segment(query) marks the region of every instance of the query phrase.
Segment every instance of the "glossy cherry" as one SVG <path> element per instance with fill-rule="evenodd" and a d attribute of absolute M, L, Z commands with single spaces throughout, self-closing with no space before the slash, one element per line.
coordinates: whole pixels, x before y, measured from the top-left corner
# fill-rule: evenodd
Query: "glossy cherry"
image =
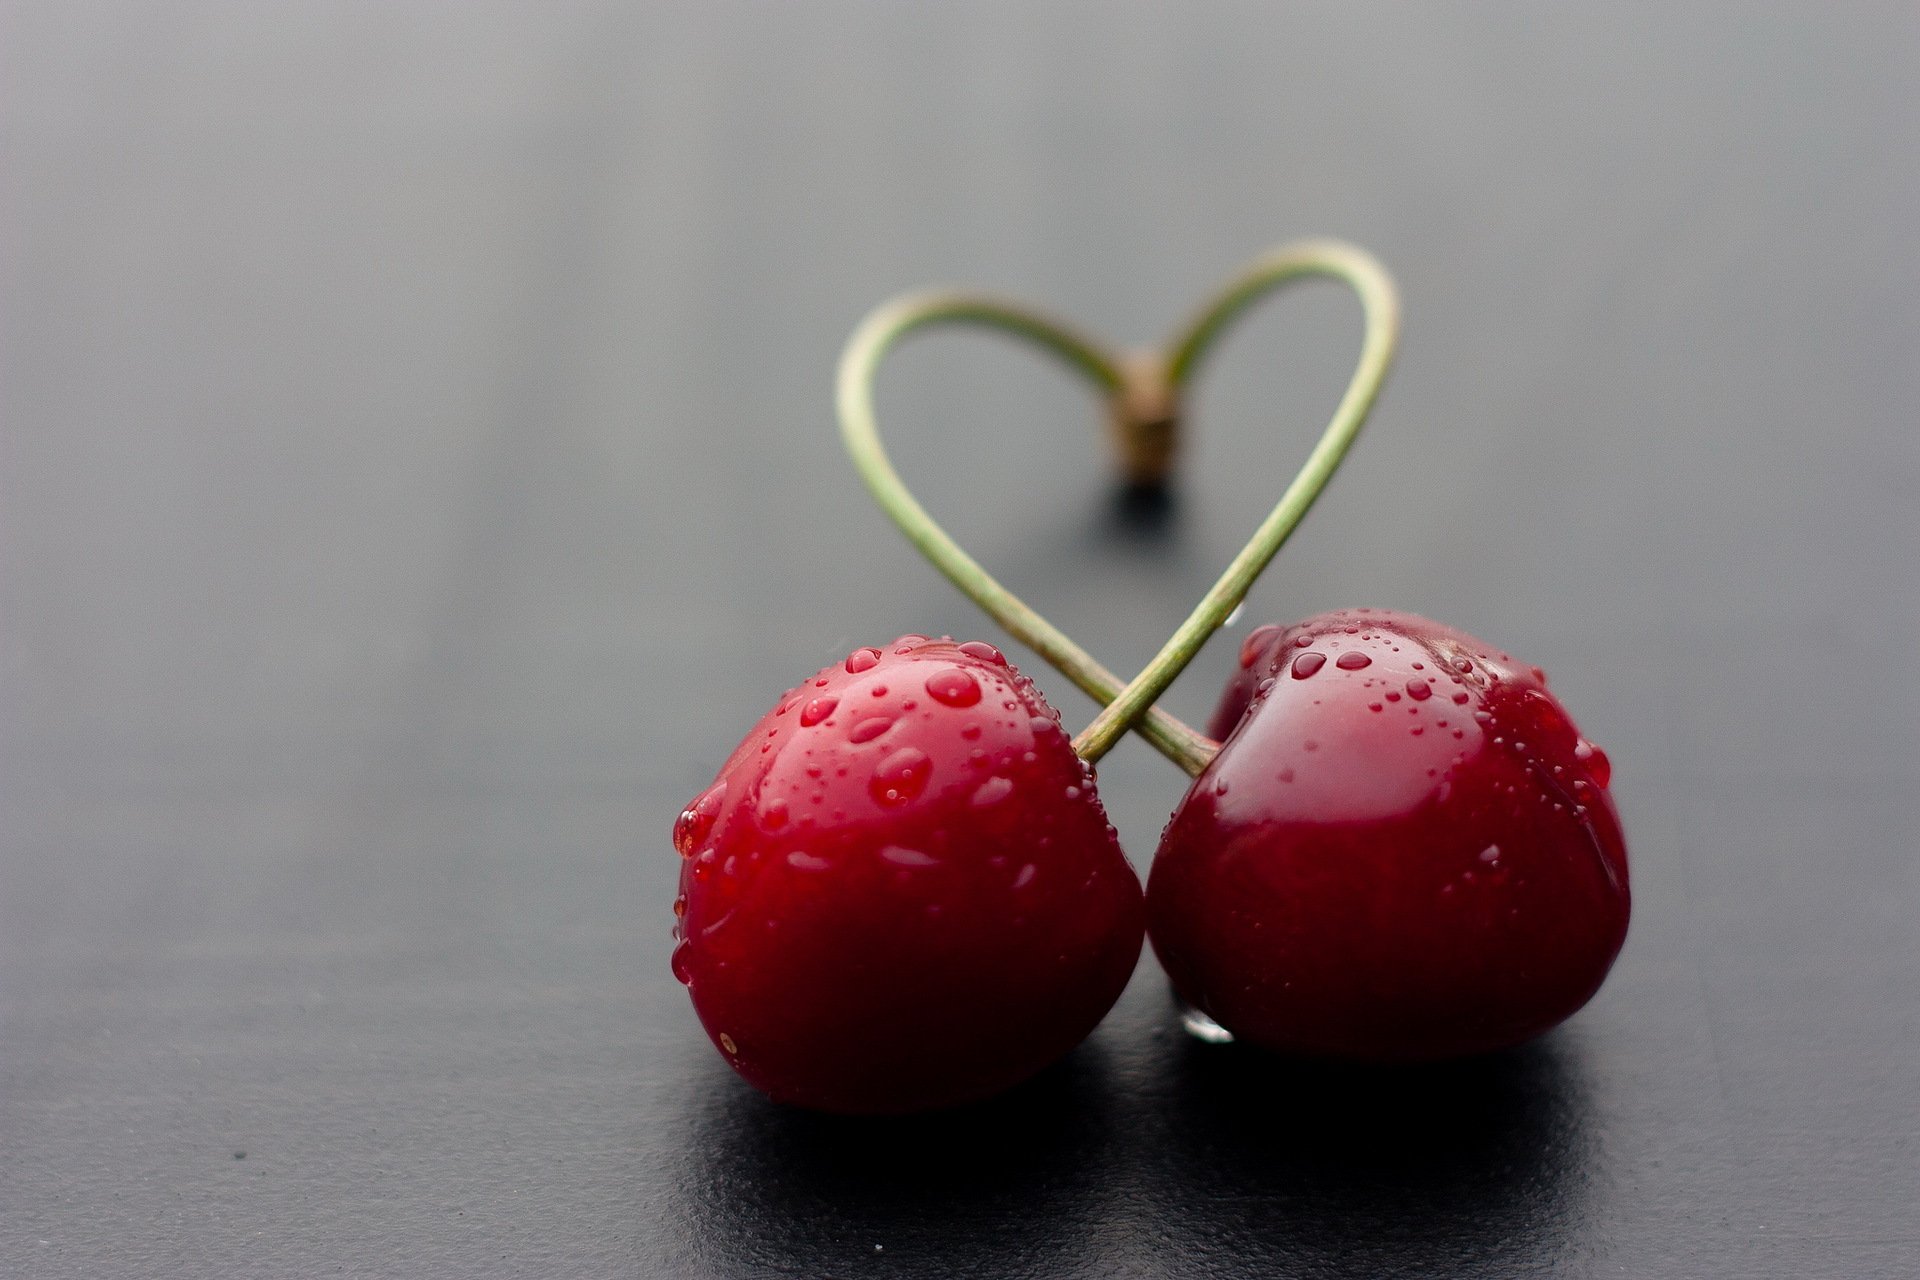
<path fill-rule="evenodd" d="M 1457 630 L 1412 615 L 1348 609 L 1250 635 L 1212 727 L 1225 744 L 1176 811 L 1164 834 L 1147 890 L 1154 948 L 1181 996 L 1241 1039 L 1284 1052 L 1378 1061 L 1433 1059 L 1496 1049 L 1529 1039 L 1569 1017 L 1596 992 L 1624 941 L 1629 911 L 1626 854 L 1603 753 L 1583 739 L 1540 672 Z"/>
<path fill-rule="evenodd" d="M 780 699 L 681 816 L 673 835 L 683 861 L 673 964 L 712 1040 L 739 1074 L 777 1100 L 839 1113 L 895 1113 L 942 1107 L 989 1096 L 1023 1080 L 1070 1050 L 1098 1023 L 1124 988 L 1142 947 L 1144 899 L 1081 761 L 1044 696 L 990 645 L 908 636 L 885 648 L 861 648 Z"/>

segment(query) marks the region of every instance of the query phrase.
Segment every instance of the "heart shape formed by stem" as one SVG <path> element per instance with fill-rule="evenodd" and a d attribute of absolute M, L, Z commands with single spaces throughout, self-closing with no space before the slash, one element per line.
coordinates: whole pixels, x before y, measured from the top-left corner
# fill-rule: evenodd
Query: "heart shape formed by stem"
<path fill-rule="evenodd" d="M 836 397 L 843 440 L 859 473 L 877 503 L 930 562 L 994 619 L 1104 707 L 1073 743 L 1082 758 L 1096 762 L 1131 727 L 1191 775 L 1198 775 L 1218 746 L 1153 705 L 1240 601 L 1313 504 L 1345 456 L 1377 397 L 1397 347 L 1400 307 L 1397 290 L 1384 268 L 1363 249 L 1334 240 L 1307 240 L 1283 246 L 1260 257 L 1227 282 L 1162 352 L 1128 362 L 1073 328 L 1004 299 L 959 292 L 917 293 L 880 306 L 856 327 L 839 362 Z M 1129 471 L 1149 478 L 1170 460 L 1180 395 L 1216 339 L 1249 305 L 1283 284 L 1313 275 L 1335 278 L 1349 285 L 1361 300 L 1366 323 L 1360 356 L 1342 399 L 1309 456 L 1259 528 L 1148 666 L 1124 685 L 1077 644 L 993 578 L 932 519 L 896 473 L 880 441 L 872 390 L 879 363 L 893 344 L 911 331 L 941 323 L 968 323 L 1000 329 L 1042 347 L 1079 371 L 1107 395 Z"/>

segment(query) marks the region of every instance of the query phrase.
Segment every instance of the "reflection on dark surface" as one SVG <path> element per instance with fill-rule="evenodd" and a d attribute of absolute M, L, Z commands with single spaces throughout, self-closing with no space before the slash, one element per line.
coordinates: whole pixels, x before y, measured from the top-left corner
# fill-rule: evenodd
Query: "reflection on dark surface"
<path fill-rule="evenodd" d="M 1565 1252 L 1586 1211 L 1586 1105 L 1576 1066 L 1551 1039 L 1502 1054 L 1458 1063 L 1395 1069 L 1289 1063 L 1241 1046 L 1204 1044 L 1178 1033 L 1164 1040 L 1165 1149 L 1145 1156 L 1160 1167 L 1166 1200 L 1161 1248 L 1170 1251 L 1168 1274 L 1203 1274 L 1208 1258 L 1229 1274 L 1343 1275 L 1466 1275 L 1547 1268 Z"/>
<path fill-rule="evenodd" d="M 1113 489 L 1109 501 L 1107 517 L 1100 532 L 1142 542 L 1161 542 L 1176 531 L 1180 513 L 1178 496 L 1170 484 L 1121 483 Z"/>
<path fill-rule="evenodd" d="M 840 1118 L 777 1106 L 735 1082 L 714 1078 L 684 1145 L 689 1165 L 675 1181 L 699 1256 L 697 1271 L 728 1276 L 795 1275 L 1051 1276 L 1073 1273 L 1084 1252 L 1085 1236 L 1112 1191 L 1102 1180 L 1120 1157 L 1110 1101 L 1119 1091 L 1094 1045 L 1086 1045 L 1034 1080 L 997 1100 L 927 1117 Z"/>
<path fill-rule="evenodd" d="M 850 1120 L 777 1108 L 734 1081 L 705 1073 L 675 1183 L 698 1274 L 990 1277 L 1475 1275 L 1548 1272 L 1583 1248 L 1591 1177 L 1586 1095 L 1577 1063 L 1556 1039 L 1482 1059 L 1433 1067 L 1385 1069 L 1288 1063 L 1236 1045 L 1204 1046 L 1176 1030 L 1170 1011 L 1136 1000 L 1120 1008 L 1098 1039 L 1028 1085 L 996 1101 L 941 1115 L 897 1120 Z"/>

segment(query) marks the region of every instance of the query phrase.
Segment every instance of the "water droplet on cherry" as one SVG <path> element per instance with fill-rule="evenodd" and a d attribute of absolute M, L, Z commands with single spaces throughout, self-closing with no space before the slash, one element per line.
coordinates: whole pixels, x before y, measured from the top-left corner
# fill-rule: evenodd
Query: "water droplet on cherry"
<path fill-rule="evenodd" d="M 967 672 L 956 668 L 947 668 L 928 677 L 925 686 L 929 695 L 942 704 L 953 707 L 964 707 L 974 705 L 980 701 L 982 694 L 978 681 Z"/>

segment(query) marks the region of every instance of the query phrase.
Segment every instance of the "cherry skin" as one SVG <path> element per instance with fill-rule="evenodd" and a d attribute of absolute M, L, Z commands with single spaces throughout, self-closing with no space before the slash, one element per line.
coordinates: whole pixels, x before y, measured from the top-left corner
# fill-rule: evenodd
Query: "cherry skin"
<path fill-rule="evenodd" d="M 1143 942 L 1144 897 L 1095 792 L 1093 779 L 1043 695 L 990 645 L 906 636 L 884 649 L 861 648 L 789 693 L 757 725 L 676 824 L 674 839 L 683 859 L 673 964 L 711 1038 L 735 1071 L 778 1101 L 840 1113 L 901 1113 L 949 1106 L 993 1095 L 1034 1074 L 1078 1044 L 1105 1015 L 1131 976 Z"/>
<path fill-rule="evenodd" d="M 1280 1052 L 1370 1061 L 1428 1060 L 1494 1050 L 1530 1039 L 1569 1017 L 1596 992 L 1623 943 L 1629 915 L 1626 852 L 1603 753 L 1583 739 L 1540 672 L 1463 633 L 1410 614 L 1345 609 L 1250 635 L 1213 725 L 1227 740 L 1170 819 L 1150 875 L 1148 901 L 1150 939 L 1178 992 L 1238 1038 Z"/>

